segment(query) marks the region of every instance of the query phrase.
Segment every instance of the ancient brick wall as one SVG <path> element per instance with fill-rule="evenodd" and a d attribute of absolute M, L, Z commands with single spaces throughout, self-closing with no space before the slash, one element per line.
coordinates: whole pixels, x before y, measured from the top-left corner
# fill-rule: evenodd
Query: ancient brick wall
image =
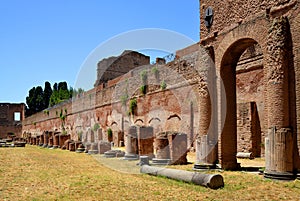
<path fill-rule="evenodd" d="M 60 112 L 66 115 L 66 119 L 64 123 L 64 127 L 72 139 L 78 139 L 78 133 L 87 133 L 89 129 L 93 129 L 93 126 L 98 123 L 102 132 L 102 139 L 107 139 L 107 131 L 109 127 L 113 130 L 114 140 L 116 145 L 125 138 L 118 134 L 126 135 L 129 127 L 133 125 L 146 126 L 152 126 L 155 133 L 165 131 L 178 131 L 188 134 L 189 146 L 192 142 L 191 131 L 194 130 L 197 134 L 198 126 L 198 114 L 196 88 L 197 75 L 192 70 L 197 60 L 198 54 L 194 53 L 189 55 L 183 55 L 182 58 L 165 65 L 148 65 L 141 68 L 136 68 L 123 76 L 109 81 L 107 84 L 99 86 L 78 96 L 67 102 L 60 104 L 48 109 L 50 112 L 41 112 L 27 118 L 23 121 L 23 132 L 35 135 L 39 135 L 46 131 L 61 131 L 62 127 L 62 122 L 59 117 Z M 145 96 L 141 93 L 140 88 L 143 84 L 141 73 L 145 71 L 147 74 L 147 91 Z M 137 98 L 137 107 L 134 115 L 128 115 L 130 100 Z M 166 88 L 162 90 L 161 85 L 162 81 L 166 83 Z M 191 111 L 191 102 L 195 105 Z M 190 117 L 193 111 L 193 118 Z"/>
<path fill-rule="evenodd" d="M 258 0 L 240 1 L 226 0 L 222 1 L 210 0 L 200 0 L 200 32 L 201 40 L 216 32 L 222 32 L 220 31 L 226 32 L 244 22 L 246 22 L 254 16 L 261 13 L 266 13 L 266 10 L 271 8 L 271 7 L 283 5 L 287 3 L 292 2 L 292 0 L 263 0 L 265 1 Z M 205 11 L 209 6 L 213 8 L 214 11 L 213 24 L 209 32 L 207 28 L 206 29 L 205 22 Z"/>
<path fill-rule="evenodd" d="M 293 11 L 289 20 L 291 32 L 292 41 L 290 42 L 292 43 L 290 49 L 294 50 L 293 51 L 290 56 L 294 57 L 291 60 L 291 66 L 294 66 L 294 72 L 295 73 L 291 72 L 291 77 L 293 77 L 293 73 L 295 77 L 294 81 L 292 78 L 289 83 L 295 83 L 294 90 L 295 88 L 296 93 L 293 98 L 295 99 L 295 103 L 293 107 L 296 107 L 296 114 L 292 112 L 291 114 L 293 117 L 291 120 L 293 125 L 296 125 L 294 129 L 295 130 L 296 129 L 298 134 L 297 137 L 297 142 L 299 150 L 300 148 L 300 97 L 300 47 L 300 34 L 299 30 L 300 24 L 300 14 L 299 16 L 300 9 L 298 8 Z"/>
<path fill-rule="evenodd" d="M 123 52 L 120 56 L 116 57 L 111 57 L 101 60 L 97 65 L 97 79 L 95 85 L 96 86 L 121 76 L 133 69 L 139 66 L 146 65 L 150 64 L 150 57 L 134 51 L 130 51 L 128 50 Z"/>
<path fill-rule="evenodd" d="M 4 103 L 0 103 L 0 139 L 2 138 L 6 138 L 9 134 L 13 134 L 18 137 L 21 137 L 22 129 L 22 125 L 21 123 L 24 118 L 25 106 L 24 104 L 16 104 Z M 20 119 L 15 119 L 15 117 L 19 118 Z M 19 114 L 14 114 L 17 113 Z"/>
<path fill-rule="evenodd" d="M 248 101 L 254 101 L 257 103 L 258 113 L 261 120 L 262 135 L 267 135 L 269 127 L 276 127 L 277 131 L 283 133 L 290 128 L 298 135 L 298 148 L 299 146 L 299 90 L 300 86 L 299 81 L 299 53 L 295 47 L 299 47 L 299 34 L 297 30 L 299 29 L 299 1 L 244 1 L 240 2 L 228 1 L 207 1 L 203 0 L 200 7 L 201 15 L 201 44 L 214 49 L 217 72 L 220 72 L 222 77 L 225 81 L 226 94 L 227 98 L 236 99 L 238 103 L 244 99 Z M 221 138 L 219 149 L 219 158 L 227 160 L 229 164 L 223 163 L 223 165 L 231 166 L 230 161 L 234 161 L 233 149 L 231 150 L 227 147 L 235 147 L 235 142 L 229 141 L 235 134 L 229 137 L 235 126 L 230 127 L 234 122 L 234 115 L 226 115 L 224 134 Z M 204 24 L 204 12 L 209 5 L 214 9 L 214 22 L 209 31 Z M 261 50 L 262 55 L 256 54 L 247 58 L 250 52 L 250 48 L 259 45 Z M 247 66 L 248 60 L 252 60 L 252 65 L 257 66 L 246 70 L 238 68 L 241 66 Z M 295 149 L 291 157 L 295 157 L 294 166 L 299 161 L 299 152 Z M 230 111 L 235 111 L 235 102 L 226 104 Z M 229 86 L 236 82 L 237 86 L 236 92 Z M 250 81 L 250 85 L 243 84 Z M 270 131 L 269 136 L 275 133 Z M 235 76 L 233 70 L 237 71 Z M 285 23 L 280 23 L 281 19 Z M 293 142 L 297 142 L 295 138 Z"/>
<path fill-rule="evenodd" d="M 237 104 L 237 139 L 238 137 L 237 143 L 238 141 L 237 151 L 240 152 L 252 153 L 254 157 L 260 157 L 262 146 L 261 131 L 260 124 L 260 120 L 257 111 L 256 103 L 254 102 L 249 102 L 247 103 L 241 103 Z"/>

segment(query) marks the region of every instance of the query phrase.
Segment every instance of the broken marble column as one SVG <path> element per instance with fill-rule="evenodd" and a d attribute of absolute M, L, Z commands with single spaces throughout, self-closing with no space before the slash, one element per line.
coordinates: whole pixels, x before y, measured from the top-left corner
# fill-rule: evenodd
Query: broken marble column
<path fill-rule="evenodd" d="M 136 126 L 132 126 L 130 127 L 129 127 L 127 136 L 126 136 L 125 153 L 125 160 L 138 160 L 138 145 L 137 132 L 137 128 Z"/>

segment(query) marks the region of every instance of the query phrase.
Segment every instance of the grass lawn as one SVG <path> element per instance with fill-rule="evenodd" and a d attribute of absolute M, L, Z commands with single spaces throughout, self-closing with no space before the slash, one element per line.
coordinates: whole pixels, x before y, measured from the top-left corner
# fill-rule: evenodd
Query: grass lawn
<path fill-rule="evenodd" d="M 163 178 L 139 174 L 129 174 L 114 170 L 103 165 L 108 159 L 103 160 L 98 156 L 93 156 L 66 151 L 45 149 L 33 146 L 28 146 L 25 148 L 0 148 L 0 200 L 101 200 L 199 200 L 300 200 L 300 180 L 288 182 L 274 181 L 265 179 L 261 176 L 248 173 L 224 171 L 220 173 L 224 178 L 225 186 L 223 189 L 215 190 L 208 189 L 203 187 Z M 120 164 L 121 160 L 111 159 L 111 164 Z M 136 173 L 139 167 L 130 168 L 129 172 Z M 184 169 L 189 168 L 189 166 L 182 166 L 178 168 Z"/>

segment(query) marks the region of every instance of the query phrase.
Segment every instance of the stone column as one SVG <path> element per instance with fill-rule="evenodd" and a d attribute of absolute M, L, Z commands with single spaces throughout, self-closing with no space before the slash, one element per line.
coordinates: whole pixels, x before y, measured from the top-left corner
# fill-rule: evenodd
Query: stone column
<path fill-rule="evenodd" d="M 274 19 L 269 31 L 267 43 L 267 52 L 265 66 L 267 77 L 266 81 L 267 91 L 268 128 L 268 134 L 266 140 L 266 164 L 265 177 L 280 179 L 292 179 L 295 177 L 294 172 L 294 161 L 293 152 L 294 148 L 293 137 L 293 132 L 290 125 L 289 102 L 289 79 L 288 75 L 289 68 L 288 64 L 289 64 L 287 52 L 288 48 L 288 38 L 287 38 L 289 31 L 288 19 L 285 17 L 278 17 Z"/>
<path fill-rule="evenodd" d="M 53 135 L 53 148 L 55 149 L 59 147 L 59 143 L 60 133 L 55 132 Z"/>
<path fill-rule="evenodd" d="M 125 155 L 125 159 L 138 159 L 138 146 L 137 131 L 137 127 L 135 126 L 131 126 L 128 131 L 128 133 L 126 137 L 126 141 L 125 150 L 126 154 Z"/>
<path fill-rule="evenodd" d="M 39 146 L 43 146 L 44 142 L 44 134 L 42 134 L 41 136 L 40 134 L 40 139 Z"/>
<path fill-rule="evenodd" d="M 212 62 L 213 52 L 209 52 L 209 47 L 206 51 L 200 49 L 200 53 L 202 51 L 203 58 L 200 58 L 200 64 L 201 68 L 200 72 L 199 89 L 199 110 L 200 116 L 199 129 L 199 133 L 196 139 L 196 161 L 195 168 L 198 169 L 201 165 L 201 167 L 214 166 L 217 161 L 217 148 L 218 134 L 214 126 L 217 122 L 216 120 L 212 121 L 216 116 L 214 113 L 216 105 L 215 101 L 215 88 L 215 73 L 214 66 Z"/>
<path fill-rule="evenodd" d="M 48 148 L 52 148 L 53 146 L 53 142 L 54 134 L 53 136 L 54 133 L 53 132 L 49 132 L 48 139 Z"/>
<path fill-rule="evenodd" d="M 44 139 L 44 143 L 43 146 L 44 148 L 48 146 L 48 131 L 45 131 L 43 135 Z"/>

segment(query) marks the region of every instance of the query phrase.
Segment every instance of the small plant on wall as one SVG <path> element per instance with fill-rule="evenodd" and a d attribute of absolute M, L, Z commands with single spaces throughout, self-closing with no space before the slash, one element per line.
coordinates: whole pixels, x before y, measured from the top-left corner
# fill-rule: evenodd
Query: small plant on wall
<path fill-rule="evenodd" d="M 59 117 L 61 121 L 62 134 L 66 134 L 65 125 L 65 121 L 67 116 L 67 112 L 66 108 L 65 111 L 64 109 L 65 113 L 64 115 L 62 108 L 61 111 L 59 115 Z"/>
<path fill-rule="evenodd" d="M 113 133 L 111 128 L 108 128 L 107 132 L 108 140 L 109 141 L 111 142 L 112 141 Z"/>
<path fill-rule="evenodd" d="M 49 110 L 44 110 L 44 114 L 48 115 L 49 117 Z"/>
<path fill-rule="evenodd" d="M 157 67 L 156 66 L 151 69 L 153 70 L 151 70 L 157 80 L 159 80 L 159 71 Z"/>
<path fill-rule="evenodd" d="M 166 84 L 165 80 L 163 80 L 160 85 L 161 89 L 164 90 L 167 88 L 167 84 Z"/>
<path fill-rule="evenodd" d="M 146 85 L 142 85 L 140 88 L 140 92 L 144 95 L 146 94 Z"/>
<path fill-rule="evenodd" d="M 128 110 L 129 115 L 134 115 L 136 113 L 137 105 L 137 99 L 135 98 L 136 99 L 131 99 L 129 105 L 129 112 Z"/>
<path fill-rule="evenodd" d="M 144 70 L 140 73 L 142 81 L 142 86 L 140 88 L 141 93 L 144 95 L 146 94 L 147 89 L 146 85 L 147 87 L 147 78 L 148 80 L 147 70 Z"/>
<path fill-rule="evenodd" d="M 99 123 L 95 123 L 93 127 L 93 130 L 96 132 L 100 127 Z"/>
<path fill-rule="evenodd" d="M 62 135 L 67 135 L 67 131 L 65 129 L 62 131 Z"/>

